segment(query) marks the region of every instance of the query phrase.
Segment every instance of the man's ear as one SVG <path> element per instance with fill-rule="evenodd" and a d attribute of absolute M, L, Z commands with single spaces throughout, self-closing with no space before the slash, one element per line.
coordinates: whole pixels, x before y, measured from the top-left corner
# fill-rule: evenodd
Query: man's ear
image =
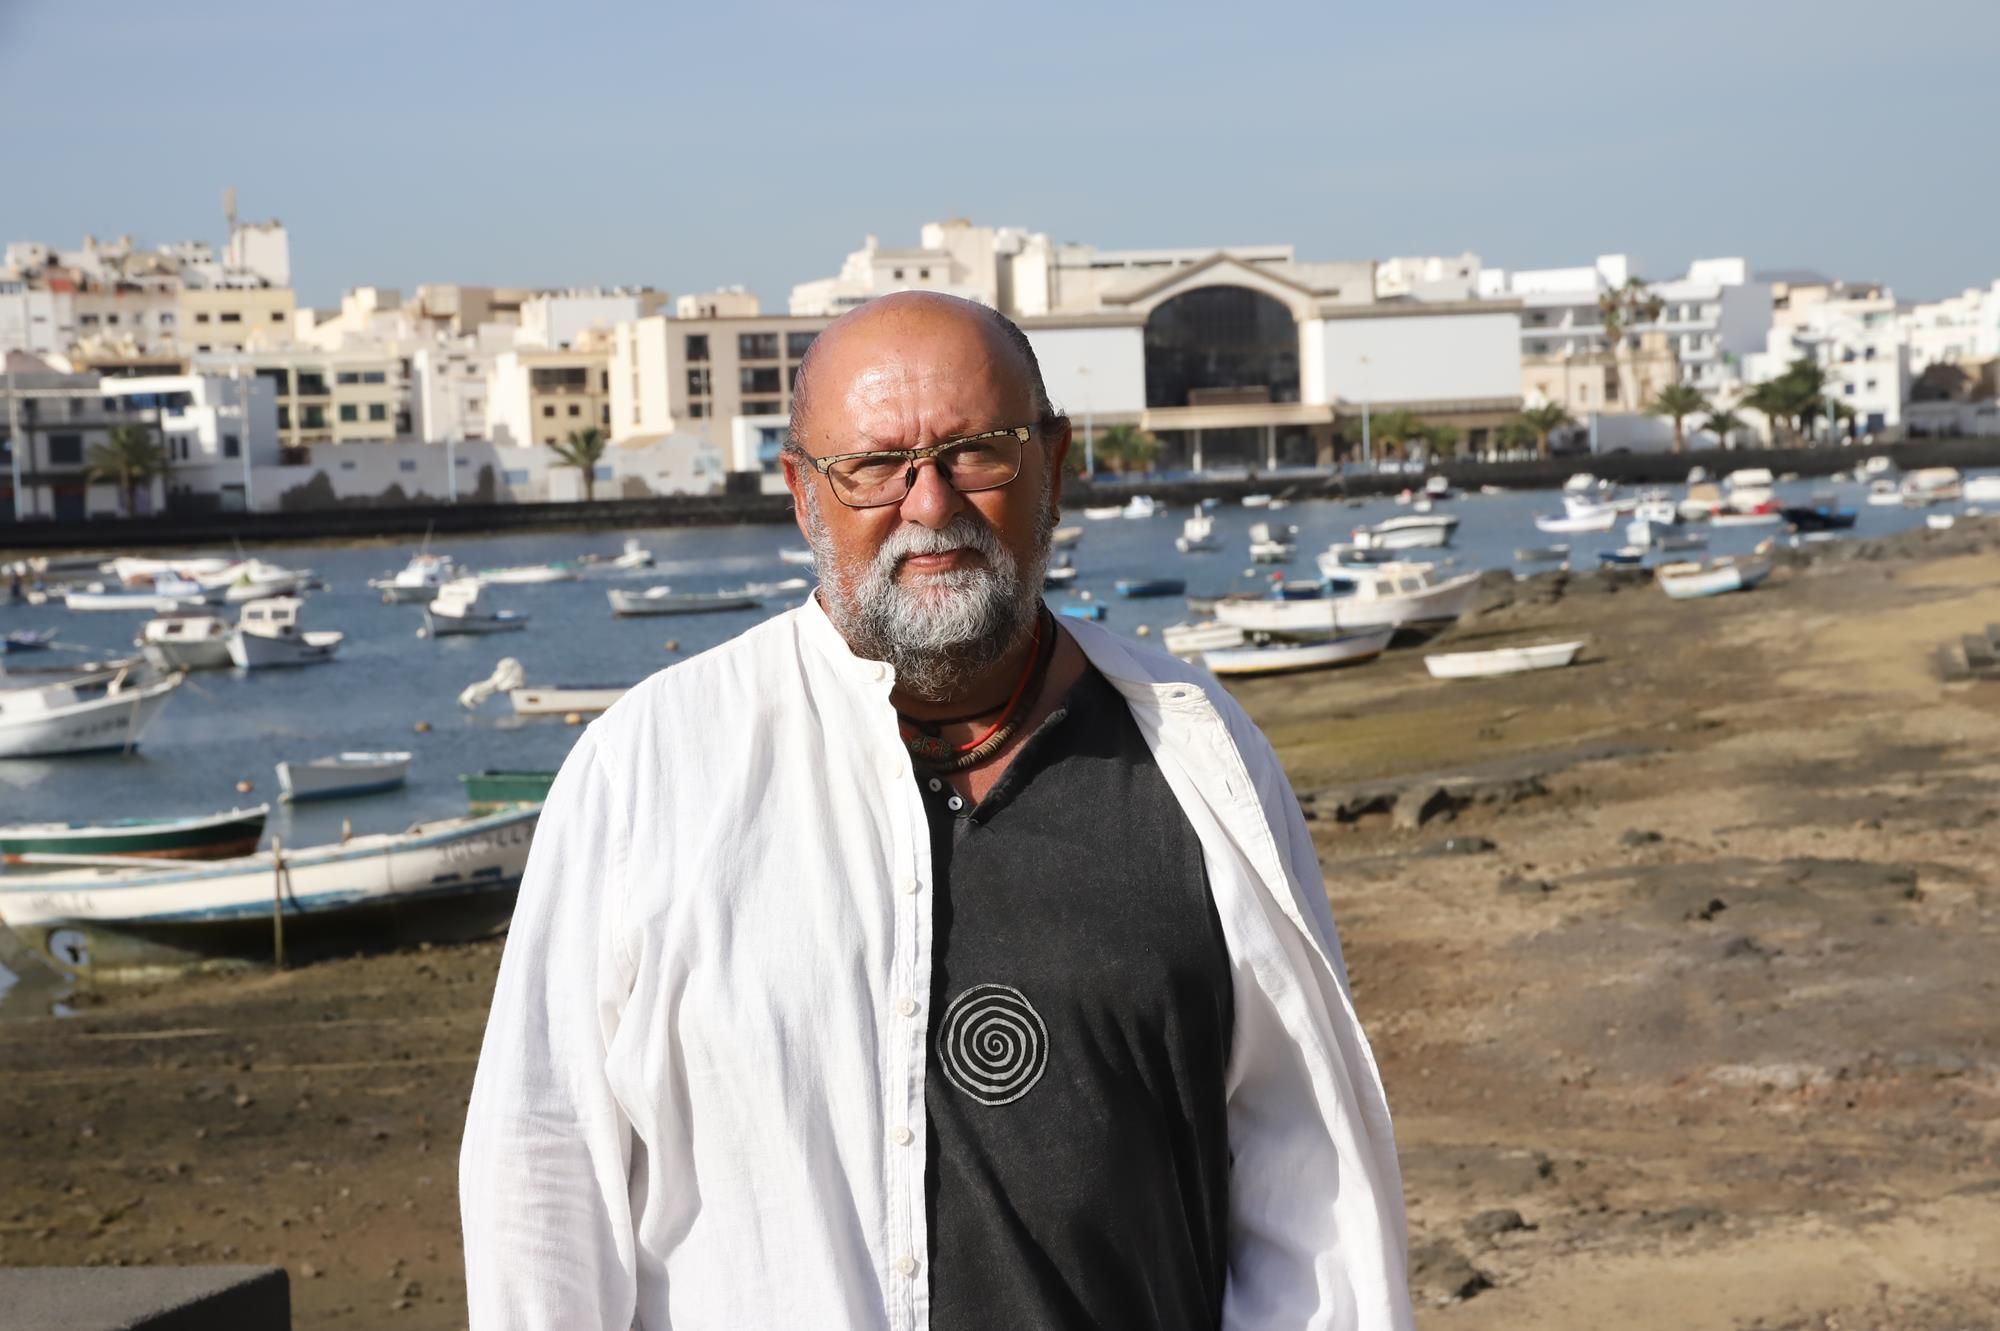
<path fill-rule="evenodd" d="M 1065 464 L 1072 442 L 1072 427 L 1068 417 L 1063 417 L 1046 432 L 1045 464 L 1053 469 L 1053 474 L 1049 487 L 1051 503 L 1059 509 L 1065 478 Z"/>
<path fill-rule="evenodd" d="M 807 523 L 805 486 L 812 483 L 812 478 L 806 474 L 807 468 L 800 462 L 796 453 L 788 447 L 780 453 L 781 466 L 786 486 L 793 498 L 794 520 L 802 536 L 811 544 L 811 534 Z"/>

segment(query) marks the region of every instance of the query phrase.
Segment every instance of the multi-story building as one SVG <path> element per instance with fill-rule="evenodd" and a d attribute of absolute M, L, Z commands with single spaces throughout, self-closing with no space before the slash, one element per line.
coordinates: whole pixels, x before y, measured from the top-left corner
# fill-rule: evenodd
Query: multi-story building
<path fill-rule="evenodd" d="M 1419 256 L 1399 257 L 1378 261 L 1375 272 L 1375 295 L 1380 299 L 1406 296 L 1430 300 L 1467 300 L 1477 297 L 1482 263 L 1479 255 L 1467 251 L 1455 256 Z"/>
<path fill-rule="evenodd" d="M 560 349 L 576 346 L 590 337 L 606 338 L 617 324 L 650 316 L 666 306 L 668 294 L 647 288 L 599 288 L 538 293 L 521 304 L 519 342 L 524 346 Z"/>
<path fill-rule="evenodd" d="M 610 426 L 613 437 L 622 441 L 684 432 L 698 435 L 729 456 L 731 470 L 774 472 L 783 425 L 791 409 L 791 389 L 807 349 L 833 316 L 758 315 L 691 319 L 656 316 L 620 325 L 613 334 L 609 362 Z M 747 435 L 732 423 L 740 419 L 756 422 Z M 740 445 L 739 437 L 756 439 L 755 445 Z"/>
<path fill-rule="evenodd" d="M 612 352 L 592 337 L 569 349 L 519 348 L 497 354 L 488 377 L 486 417 L 488 436 L 499 445 L 526 447 L 566 442 L 574 431 L 595 427 L 614 437 L 609 376 Z"/>
<path fill-rule="evenodd" d="M 176 338 L 184 353 L 201 354 L 280 346 L 290 342 L 295 308 L 294 294 L 290 289 L 242 285 L 182 288 L 177 295 Z"/>
<path fill-rule="evenodd" d="M 67 373 L 23 352 L 3 352 L 7 374 L 0 387 L 0 487 L 0 520 L 79 520 L 96 513 L 115 514 L 119 508 L 114 486 L 95 494 L 88 473 L 90 448 L 108 441 L 111 429 L 130 422 L 119 401 L 101 395 L 98 375 Z"/>
<path fill-rule="evenodd" d="M 1681 366 L 1667 335 L 1656 330 L 1639 334 L 1636 343 L 1623 338 L 1616 349 L 1567 351 L 1560 354 L 1523 354 L 1521 362 L 1523 397 L 1529 405 L 1559 404 L 1581 420 L 1591 413 L 1621 410 L 1621 404 L 1651 402 L 1661 388 L 1681 381 Z"/>
<path fill-rule="evenodd" d="M 227 374 L 240 371 L 267 381 L 271 387 L 278 436 L 285 449 L 298 449 L 320 444 L 387 442 L 411 435 L 409 368 L 402 358 L 370 349 L 330 351 L 316 348 L 288 347 L 197 355 L 192 363 L 198 371 Z"/>
<path fill-rule="evenodd" d="M 1817 363 L 1824 371 L 1827 396 L 1853 413 L 1853 433 L 1866 436 L 1901 427 L 1913 380 L 1908 338 L 1891 292 L 1877 288 L 1875 293 L 1814 302 L 1799 312 L 1799 318 L 1770 330 L 1765 351 L 1744 359 L 1743 378 L 1750 385 L 1781 376 L 1792 363 L 1803 358 Z"/>
<path fill-rule="evenodd" d="M 1681 381 L 1718 397 L 1730 392 L 1742 357 L 1762 350 L 1773 316 L 1770 284 L 1751 279 L 1745 259 L 1697 259 L 1683 278 L 1642 284 L 1642 295 L 1657 304 L 1659 317 L 1634 319 L 1621 329 L 1629 349 L 1638 350 L 1647 334 L 1660 334 L 1679 365 Z M 1628 290 L 1636 267 L 1627 255 L 1606 255 L 1589 267 L 1518 271 L 1487 269 L 1478 274 L 1478 291 L 1483 298 L 1507 298 L 1519 302 L 1524 389 L 1555 360 L 1595 356 L 1601 368 L 1610 360 L 1602 299 Z M 1591 406 L 1590 410 L 1641 411 L 1647 400 L 1637 393 L 1644 373 L 1619 380 L 1620 399 Z"/>
<path fill-rule="evenodd" d="M 2000 357 L 2000 280 L 1995 280 L 1990 287 L 1969 289 L 1945 300 L 1912 305 L 1900 316 L 1910 348 L 1912 374 L 1921 374 L 1934 364 L 1969 365 Z"/>
<path fill-rule="evenodd" d="M 0 354 L 16 350 L 37 357 L 64 355 L 77 338 L 74 284 L 66 279 L 47 283 L 34 283 L 0 273 Z"/>
<path fill-rule="evenodd" d="M 737 318 L 754 317 L 762 312 L 759 298 L 739 284 L 706 292 L 684 294 L 675 300 L 675 316 L 684 319 L 709 318 Z"/>
<path fill-rule="evenodd" d="M 270 379 L 240 373 L 235 378 L 207 374 L 102 380 L 100 394 L 126 416 L 149 418 L 159 435 L 168 467 L 153 483 L 167 508 L 183 511 L 243 511 L 258 506 L 253 477 L 258 469 L 278 465 L 283 455 Z"/>

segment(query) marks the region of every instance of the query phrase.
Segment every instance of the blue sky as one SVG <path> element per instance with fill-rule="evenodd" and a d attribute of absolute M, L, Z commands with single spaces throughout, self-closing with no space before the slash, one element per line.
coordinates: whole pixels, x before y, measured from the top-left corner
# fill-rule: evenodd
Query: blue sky
<path fill-rule="evenodd" d="M 467 0 L 187 0 L 182 4 L 0 0 L 0 121 L 6 141 L 0 236 L 75 244 L 82 234 L 220 238 L 220 189 L 234 183 L 245 215 L 287 222 L 302 298 L 327 305 L 348 285 L 649 283 L 678 292 L 741 281 L 780 308 L 791 283 L 829 274 L 867 232 L 908 245 L 924 220 L 961 215 L 1110 247 L 1291 241 L 1305 259 L 1477 251 L 1491 267 L 1555 266 L 1623 250 L 1650 276 L 1670 276 L 1695 255 L 1747 254 L 1758 268 L 1805 266 L 1893 284 L 1904 298 L 1933 298 L 2000 277 L 2000 155 L 1995 148 L 2000 5 L 1992 0 L 1689 0 L 1669 5 L 1462 0 L 1391 4 L 944 5 L 472 3 Z"/>

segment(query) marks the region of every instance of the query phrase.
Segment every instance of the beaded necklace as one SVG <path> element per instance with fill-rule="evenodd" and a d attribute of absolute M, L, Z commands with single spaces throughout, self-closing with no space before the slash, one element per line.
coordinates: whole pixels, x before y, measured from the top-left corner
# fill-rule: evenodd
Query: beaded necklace
<path fill-rule="evenodd" d="M 989 759 L 1011 739 L 1034 700 L 1054 654 L 1055 634 L 1043 632 L 1047 610 L 1037 616 L 1029 659 L 1000 716 L 984 734 L 964 745 L 953 746 L 936 736 L 922 733 L 913 723 L 899 717 L 899 728 L 904 743 L 916 763 L 934 772 L 951 773 L 967 770 Z M 955 724 L 950 721 L 932 724 Z"/>

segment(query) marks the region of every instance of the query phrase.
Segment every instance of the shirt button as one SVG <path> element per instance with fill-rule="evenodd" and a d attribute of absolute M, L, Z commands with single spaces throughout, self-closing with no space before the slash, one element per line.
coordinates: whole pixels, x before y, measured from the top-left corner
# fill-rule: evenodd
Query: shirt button
<path fill-rule="evenodd" d="M 919 889 L 919 883 L 914 878 L 903 880 L 899 885 L 898 889 L 902 895 L 915 895 Z"/>
<path fill-rule="evenodd" d="M 949 809 L 955 812 L 963 809 L 964 805 L 964 801 L 959 795 L 952 795 L 947 802 Z"/>
<path fill-rule="evenodd" d="M 897 1146 L 909 1146 L 914 1139 L 914 1133 L 906 1126 L 899 1126 L 892 1132 L 892 1139 Z"/>
<path fill-rule="evenodd" d="M 937 778 L 932 778 L 928 780 L 928 789 L 933 792 L 937 792 L 942 790 L 943 784 L 941 780 Z"/>
<path fill-rule="evenodd" d="M 899 1274 L 907 1278 L 915 1275 L 917 1264 L 913 1256 L 905 1255 L 896 1259 L 895 1268 Z"/>
<path fill-rule="evenodd" d="M 912 1016 L 918 1011 L 918 1005 L 915 1000 L 909 997 L 903 997 L 896 1002 L 896 1010 L 903 1018 Z"/>

